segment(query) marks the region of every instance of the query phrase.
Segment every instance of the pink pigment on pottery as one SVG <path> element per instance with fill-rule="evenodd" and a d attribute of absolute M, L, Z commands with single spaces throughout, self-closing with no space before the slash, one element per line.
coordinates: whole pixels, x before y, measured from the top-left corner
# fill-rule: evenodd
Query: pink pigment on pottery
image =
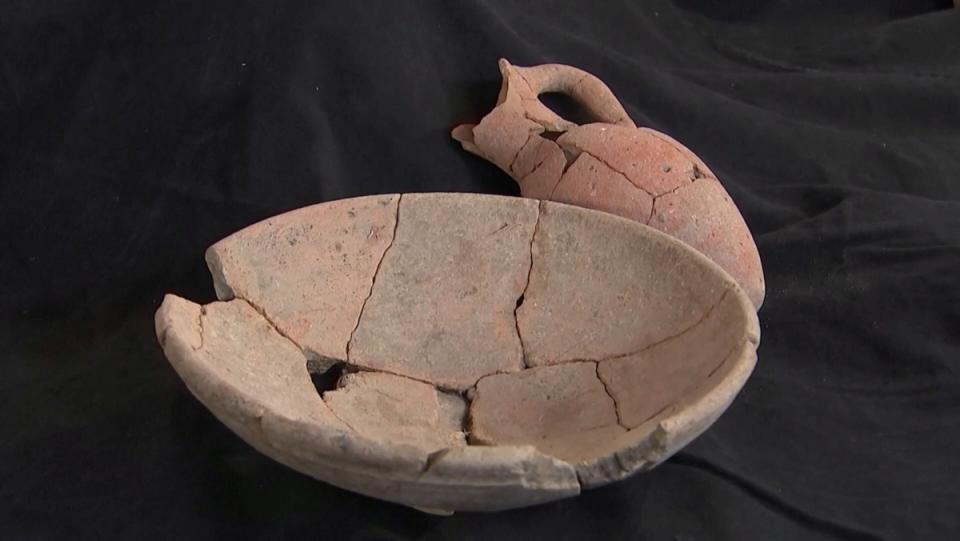
<path fill-rule="evenodd" d="M 678 238 L 714 260 L 738 282 L 758 310 L 766 292 L 758 250 L 743 217 L 713 172 L 690 150 L 667 135 L 648 128 L 638 128 L 608 87 L 595 76 L 571 66 L 552 64 L 518 68 L 501 59 L 502 84 L 496 107 L 476 125 L 464 124 L 456 127 L 451 135 L 469 151 L 491 161 L 517 181 L 524 197 L 562 202 L 608 212 L 640 222 Z M 570 96 L 600 122 L 578 125 L 562 118 L 539 101 L 539 94 L 557 92 Z"/>

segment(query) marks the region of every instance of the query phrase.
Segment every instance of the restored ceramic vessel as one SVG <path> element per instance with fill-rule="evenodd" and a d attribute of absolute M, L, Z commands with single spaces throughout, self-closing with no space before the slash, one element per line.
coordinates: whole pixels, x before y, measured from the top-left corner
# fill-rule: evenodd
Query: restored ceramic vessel
<path fill-rule="evenodd" d="M 500 68 L 503 79 L 496 107 L 477 125 L 461 124 L 451 134 L 465 149 L 492 162 L 518 181 L 523 197 L 557 201 L 609 212 L 644 223 L 684 241 L 715 261 L 739 282 L 758 310 L 766 292 L 758 250 L 740 212 L 712 171 L 694 153 L 667 135 L 651 129 L 637 127 L 608 87 L 593 75 L 574 67 L 552 64 L 521 68 L 501 59 Z M 599 122 L 579 126 L 560 117 L 538 100 L 540 94 L 554 92 L 567 94 Z"/>
<path fill-rule="evenodd" d="M 206 253 L 219 301 L 203 305 L 169 294 L 156 314 L 156 332 L 166 356 L 194 395 L 232 430 L 264 454 L 303 473 L 356 492 L 434 512 L 507 509 L 560 499 L 655 466 L 705 430 L 728 406 L 754 367 L 759 331 L 754 307 L 737 282 L 708 258 L 671 237 L 625 218 L 564 204 L 486 195 L 410 194 L 346 199 L 299 209 L 251 226 L 213 245 Z M 311 375 L 340 374 L 334 386 L 315 387 Z"/>

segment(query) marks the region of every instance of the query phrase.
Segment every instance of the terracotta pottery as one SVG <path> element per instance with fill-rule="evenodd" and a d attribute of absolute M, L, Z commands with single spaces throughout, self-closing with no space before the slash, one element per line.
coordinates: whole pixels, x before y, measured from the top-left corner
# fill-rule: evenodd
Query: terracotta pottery
<path fill-rule="evenodd" d="M 168 294 L 156 315 L 156 333 L 167 358 L 195 396 L 223 422 L 257 450 L 294 469 L 349 490 L 433 512 L 509 509 L 563 498 L 655 466 L 701 433 L 726 409 L 753 369 L 759 333 L 754 307 L 735 280 L 709 259 L 668 235 L 614 215 L 563 204 L 497 196 L 461 194 L 412 194 L 362 197 L 306 207 L 257 223 L 213 245 L 206 253 L 219 301 L 202 305 Z M 313 384 L 310 375 L 339 375 L 327 388 Z"/>
<path fill-rule="evenodd" d="M 501 59 L 502 84 L 496 107 L 476 125 L 464 124 L 455 128 L 451 134 L 465 149 L 494 163 L 519 183 L 523 197 L 563 202 L 616 214 L 640 222 L 678 238 L 711 258 L 739 282 L 758 310 L 766 292 L 758 250 L 740 212 L 711 170 L 694 153 L 667 135 L 651 129 L 637 127 L 608 87 L 599 79 L 581 69 L 555 64 L 521 68 Z M 540 94 L 553 92 L 567 94 L 599 122 L 579 126 L 560 117 L 538 100 Z"/>

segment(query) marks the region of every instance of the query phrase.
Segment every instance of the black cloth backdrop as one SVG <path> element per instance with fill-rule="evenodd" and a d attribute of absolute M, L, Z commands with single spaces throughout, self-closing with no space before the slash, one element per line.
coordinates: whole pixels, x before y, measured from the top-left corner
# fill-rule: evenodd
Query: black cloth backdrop
<path fill-rule="evenodd" d="M 960 29 L 960 12 L 941 1 L 737 2 L 680 0 L 527 3 L 475 1 L 371 3 L 273 2 L 24 2 L 0 7 L 0 363 L 0 539 L 104 538 L 539 539 L 957 539 L 960 534 Z M 478 120 L 496 101 L 499 56 L 521 65 L 556 61 L 580 66 L 606 80 L 638 123 L 673 134 L 705 159 L 738 203 L 759 244 L 768 283 L 758 367 L 735 403 L 706 434 L 658 469 L 571 499 L 513 512 L 435 517 L 340 490 L 287 469 L 251 450 L 194 400 L 160 353 L 151 318 L 165 291 L 208 303 L 215 296 L 202 256 L 207 245 L 256 220 L 316 202 L 374 193 L 441 191 L 517 194 L 514 183 L 495 167 L 463 151 L 447 135 L 454 123 Z"/>

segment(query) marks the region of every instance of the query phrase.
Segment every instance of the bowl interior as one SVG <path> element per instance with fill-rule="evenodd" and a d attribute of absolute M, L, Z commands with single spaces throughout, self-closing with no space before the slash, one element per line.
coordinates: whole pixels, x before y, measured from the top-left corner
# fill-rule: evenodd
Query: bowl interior
<path fill-rule="evenodd" d="M 481 195 L 424 194 L 357 198 L 307 207 L 255 224 L 213 245 L 206 254 L 220 301 L 206 306 L 196 316 L 183 312 L 202 330 L 195 349 L 214 352 L 205 362 L 228 385 L 219 392 L 249 397 L 236 406 L 270 411 L 291 419 L 314 419 L 403 454 L 410 449 L 427 456 L 473 446 L 532 446 L 542 454 L 585 468 L 651 434 L 659 420 L 696 402 L 718 385 L 758 340 L 756 317 L 748 300 L 731 278 L 703 256 L 676 241 L 643 225 L 607 214 L 549 202 Z"/>

